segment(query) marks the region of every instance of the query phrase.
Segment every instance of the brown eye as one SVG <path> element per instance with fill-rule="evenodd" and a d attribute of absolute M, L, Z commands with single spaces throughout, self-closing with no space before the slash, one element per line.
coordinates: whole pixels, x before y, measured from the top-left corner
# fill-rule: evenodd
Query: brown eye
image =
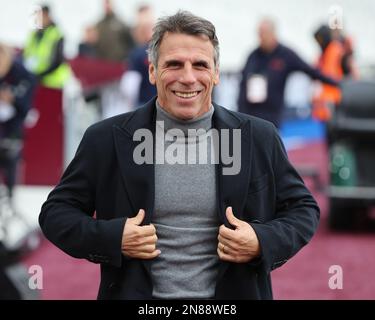
<path fill-rule="evenodd" d="M 208 69 L 210 68 L 208 63 L 204 61 L 199 61 L 193 64 L 195 68 L 202 69 Z"/>
<path fill-rule="evenodd" d="M 182 66 L 182 63 L 180 61 L 172 60 L 171 61 L 167 61 L 165 64 L 165 67 L 168 68 L 178 68 Z"/>

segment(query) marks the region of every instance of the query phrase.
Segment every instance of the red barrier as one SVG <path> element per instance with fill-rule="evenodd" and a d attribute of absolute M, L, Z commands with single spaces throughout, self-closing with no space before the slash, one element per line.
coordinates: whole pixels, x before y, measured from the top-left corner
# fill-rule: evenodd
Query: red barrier
<path fill-rule="evenodd" d="M 94 58 L 82 57 L 77 57 L 69 61 L 70 66 L 74 74 L 80 82 L 84 91 L 99 88 L 104 85 L 120 79 L 124 72 L 126 71 L 127 67 L 125 63 L 106 61 Z"/>
<path fill-rule="evenodd" d="M 43 87 L 37 87 L 33 105 L 39 115 L 39 119 L 34 127 L 26 129 L 25 136 L 25 143 L 22 163 L 19 176 L 20 183 L 30 185 L 53 185 L 57 184 L 62 174 L 64 164 L 64 130 L 63 103 L 62 90 L 51 89 Z M 122 63 L 102 61 L 96 59 L 81 57 L 68 61 L 74 74 L 81 83 L 84 92 L 97 89 L 113 81 L 119 80 L 126 69 L 126 65 Z"/>
<path fill-rule="evenodd" d="M 35 126 L 31 128 L 27 128 L 25 134 L 25 142 L 23 156 L 23 163 L 21 173 L 20 182 L 24 184 L 39 185 L 56 185 L 61 176 L 63 168 L 63 98 L 61 90 L 51 89 L 39 86 L 36 90 L 33 105 L 39 114 L 39 118 Z"/>

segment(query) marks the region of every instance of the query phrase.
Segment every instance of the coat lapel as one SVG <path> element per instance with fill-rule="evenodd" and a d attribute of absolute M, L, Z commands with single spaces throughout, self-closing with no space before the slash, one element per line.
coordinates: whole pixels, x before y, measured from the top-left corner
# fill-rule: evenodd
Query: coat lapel
<path fill-rule="evenodd" d="M 134 216 L 138 213 L 139 209 L 145 209 L 145 217 L 142 225 L 150 224 L 154 208 L 155 188 L 154 167 L 154 163 L 150 164 L 136 164 L 133 158 L 133 154 L 135 147 L 140 143 L 137 141 L 133 141 L 133 135 L 137 129 L 147 129 L 151 131 L 154 138 L 155 134 L 155 98 L 143 107 L 134 112 L 132 116 L 119 127 L 113 126 L 113 132 L 117 158 L 124 185 L 131 204 Z M 151 264 L 151 260 L 141 260 L 148 274 L 150 274 Z"/>
<path fill-rule="evenodd" d="M 133 209 L 133 214 L 136 215 L 140 209 L 145 209 L 145 218 L 142 224 L 149 224 L 154 208 L 154 197 L 155 193 L 154 178 L 154 164 L 136 164 L 133 158 L 133 154 L 135 147 L 140 143 L 137 141 L 133 141 L 133 135 L 137 129 L 145 128 L 151 131 L 154 137 L 155 127 L 155 106 L 154 108 L 155 99 L 144 107 L 138 110 L 125 122 L 120 127 L 116 126 L 113 127 L 113 133 L 115 142 L 116 154 L 124 185 Z"/>
<path fill-rule="evenodd" d="M 225 211 L 228 206 L 232 206 L 234 215 L 243 221 L 243 212 L 245 205 L 247 196 L 251 173 L 250 171 L 252 158 L 251 145 L 251 126 L 250 121 L 242 121 L 234 115 L 223 108 L 219 106 L 215 105 L 215 111 L 213 121 L 213 126 L 219 130 L 219 138 L 221 130 L 228 129 L 231 133 L 233 129 L 240 129 L 241 141 L 241 168 L 239 173 L 235 175 L 223 175 L 223 169 L 225 166 L 222 162 L 220 157 L 219 165 L 217 167 L 217 182 L 218 206 L 219 214 L 223 223 L 228 227 L 231 227 L 226 217 Z M 230 264 L 227 262 L 221 262 L 219 271 L 218 280 L 219 282 Z M 234 147 L 230 145 L 231 155 Z M 232 138 L 228 140 L 231 144 Z M 220 147 L 222 139 L 220 138 Z"/>
<path fill-rule="evenodd" d="M 215 105 L 214 122 L 214 127 L 219 130 L 219 138 L 221 130 L 228 129 L 232 133 L 232 129 L 239 129 L 241 137 L 241 168 L 239 173 L 234 175 L 224 175 L 222 170 L 226 167 L 222 162 L 220 157 L 219 165 L 217 167 L 218 195 L 218 205 L 222 219 L 222 220 L 228 228 L 229 226 L 225 213 L 226 208 L 230 205 L 233 209 L 233 213 L 237 218 L 242 219 L 250 180 L 250 172 L 252 156 L 250 139 L 251 133 L 251 128 L 250 121 L 242 121 L 221 107 Z M 229 139 L 230 144 L 229 149 L 232 153 L 233 148 L 232 143 L 232 138 Z M 222 140 L 220 139 L 220 144 Z"/>

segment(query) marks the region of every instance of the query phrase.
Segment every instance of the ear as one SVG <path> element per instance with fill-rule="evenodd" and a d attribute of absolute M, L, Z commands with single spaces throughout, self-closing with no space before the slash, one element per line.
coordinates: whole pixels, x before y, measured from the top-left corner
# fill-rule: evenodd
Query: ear
<path fill-rule="evenodd" d="M 151 62 L 149 65 L 149 80 L 152 85 L 156 85 L 156 68 Z"/>
<path fill-rule="evenodd" d="M 215 72 L 214 74 L 213 81 L 214 85 L 215 85 L 219 84 L 220 80 L 220 77 L 219 68 L 215 68 Z"/>

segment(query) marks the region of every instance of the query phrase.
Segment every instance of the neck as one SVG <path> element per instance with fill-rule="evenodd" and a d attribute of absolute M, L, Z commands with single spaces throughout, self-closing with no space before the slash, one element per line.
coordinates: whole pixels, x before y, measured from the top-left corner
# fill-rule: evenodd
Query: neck
<path fill-rule="evenodd" d="M 261 46 L 262 50 L 265 52 L 270 53 L 274 51 L 278 44 L 278 42 L 276 41 L 274 42 L 273 43 L 268 45 L 269 46 Z"/>

